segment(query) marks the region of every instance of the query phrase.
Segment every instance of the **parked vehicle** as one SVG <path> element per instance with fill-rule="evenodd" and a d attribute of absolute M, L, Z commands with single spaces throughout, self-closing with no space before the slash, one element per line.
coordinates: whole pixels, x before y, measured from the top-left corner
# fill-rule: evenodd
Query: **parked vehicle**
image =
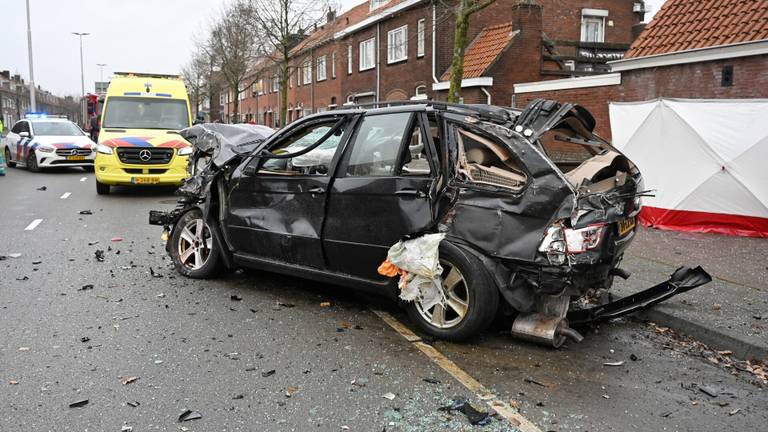
<path fill-rule="evenodd" d="M 101 114 L 101 123 L 98 133 L 98 152 L 95 163 L 96 173 L 96 188 L 98 194 L 109 194 L 111 185 L 181 185 L 185 179 L 188 155 L 192 152 L 191 146 L 178 135 L 178 131 L 191 125 L 188 95 L 183 80 L 179 76 L 121 72 L 117 72 L 108 87 Z"/>
<path fill-rule="evenodd" d="M 227 125 L 198 125 L 180 133 L 196 147 L 190 163 L 190 178 L 179 191 L 183 198 L 174 212 L 151 212 L 150 222 L 171 229 L 167 248 L 179 273 L 194 278 L 212 277 L 220 268 L 248 267 L 284 273 L 396 297 L 399 291 L 395 280 L 376 273 L 391 246 L 402 239 L 417 239 L 430 232 L 446 235 L 439 245 L 440 282 L 443 300 L 426 304 L 420 299 L 404 303 L 409 315 L 424 332 L 442 338 L 460 341 L 486 328 L 500 311 L 517 316 L 512 333 L 560 346 L 566 337 L 581 338 L 568 325 L 566 315 L 572 302 L 612 287 L 613 277 L 629 275 L 618 267 L 624 252 L 635 236 L 643 179 L 635 164 L 593 133 L 595 119 L 582 107 L 540 99 L 523 111 L 491 106 L 450 105 L 436 102 L 367 109 L 359 107 L 316 114 L 297 121 L 269 137 L 232 132 Z M 677 279 L 692 276 L 683 271 Z"/>
<path fill-rule="evenodd" d="M 88 138 L 87 134 L 74 123 L 65 118 L 61 118 L 42 114 L 32 114 L 16 122 L 4 139 L 0 142 L 9 168 L 21 164 L 31 171 L 38 171 L 44 168 L 67 166 L 72 167 L 82 167 L 87 170 L 92 170 L 95 157 L 95 144 Z"/>

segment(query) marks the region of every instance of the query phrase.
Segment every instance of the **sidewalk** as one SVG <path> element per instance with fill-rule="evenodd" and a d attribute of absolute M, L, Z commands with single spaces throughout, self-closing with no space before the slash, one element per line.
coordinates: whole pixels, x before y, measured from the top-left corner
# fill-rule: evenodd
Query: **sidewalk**
<path fill-rule="evenodd" d="M 654 285 L 667 279 L 674 270 L 683 265 L 693 267 L 700 265 L 714 277 L 712 282 L 687 293 L 677 296 L 642 313 L 641 317 L 697 338 L 714 349 L 733 351 L 736 356 L 745 359 L 754 358 L 763 359 L 768 358 L 768 240 L 704 234 L 696 234 L 648 229 L 641 227 L 637 238 L 626 254 L 622 267 L 633 274 L 627 281 L 616 278 L 613 291 L 616 296 L 622 297 Z"/>

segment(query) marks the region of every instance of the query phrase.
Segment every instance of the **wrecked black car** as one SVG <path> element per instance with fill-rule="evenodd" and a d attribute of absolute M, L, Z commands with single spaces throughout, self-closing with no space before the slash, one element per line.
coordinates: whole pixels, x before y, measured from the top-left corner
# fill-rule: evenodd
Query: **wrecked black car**
<path fill-rule="evenodd" d="M 538 99 L 522 111 L 493 106 L 457 105 L 433 102 L 374 108 L 355 107 L 308 116 L 271 135 L 268 129 L 244 129 L 252 126 L 198 125 L 181 132 L 196 149 L 190 161 L 190 177 L 182 188 L 179 207 L 171 212 L 152 211 L 149 222 L 169 229 L 167 248 L 179 273 L 195 278 L 208 278 L 222 268 L 248 267 L 289 274 L 402 298 L 412 320 L 427 334 L 451 340 L 465 339 L 486 328 L 500 311 L 514 317 L 513 335 L 558 346 L 568 337 L 579 340 L 581 336 L 568 325 L 568 311 L 581 299 L 609 289 L 615 276 L 629 276 L 619 265 L 636 232 L 636 219 L 644 193 L 642 177 L 635 164 L 594 133 L 595 121 L 583 107 Z M 704 271 L 685 269 L 657 288 L 653 294 L 619 305 L 623 314 L 641 303 L 645 305 L 707 282 Z M 604 305 L 599 313 L 579 311 L 581 322 L 618 314 Z"/>

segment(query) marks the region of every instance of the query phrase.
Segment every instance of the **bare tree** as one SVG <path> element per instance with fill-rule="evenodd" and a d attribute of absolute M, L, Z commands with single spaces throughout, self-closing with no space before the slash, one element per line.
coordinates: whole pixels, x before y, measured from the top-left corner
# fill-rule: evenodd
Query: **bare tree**
<path fill-rule="evenodd" d="M 291 63 L 291 50 L 303 39 L 310 29 L 320 22 L 330 2 L 323 0 L 249 0 L 254 12 L 254 19 L 253 24 L 262 35 L 261 55 L 276 67 L 279 82 L 280 112 L 279 117 L 281 126 L 285 126 L 287 115 L 287 100 L 288 80 L 297 67 Z"/>
<path fill-rule="evenodd" d="M 454 47 L 451 65 L 450 88 L 447 102 L 456 103 L 460 102 L 461 82 L 463 78 L 464 66 L 464 57 L 467 44 L 467 32 L 471 15 L 481 10 L 495 2 L 495 0 L 459 0 L 457 5 L 455 14 L 456 18 L 454 43 Z"/>
<path fill-rule="evenodd" d="M 186 86 L 189 90 L 193 115 L 196 115 L 201 105 L 202 100 L 207 97 L 207 82 L 210 76 L 208 68 L 209 59 L 206 53 L 201 50 L 197 50 L 189 61 L 182 69 L 182 73 Z"/>
<path fill-rule="evenodd" d="M 243 81 L 252 73 L 251 69 L 257 57 L 260 38 L 258 26 L 253 25 L 257 20 L 256 11 L 249 0 L 236 0 L 224 10 L 218 20 L 213 24 L 207 45 L 210 56 L 215 59 L 222 78 L 230 94 L 234 95 L 232 115 L 237 119 L 239 112 L 239 95 L 250 86 Z"/>

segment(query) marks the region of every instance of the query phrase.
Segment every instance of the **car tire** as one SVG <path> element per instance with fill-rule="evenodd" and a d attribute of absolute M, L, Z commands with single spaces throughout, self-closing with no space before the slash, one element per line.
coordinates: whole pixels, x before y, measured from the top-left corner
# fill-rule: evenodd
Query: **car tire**
<path fill-rule="evenodd" d="M 39 167 L 37 159 L 36 154 L 34 151 L 30 151 L 26 161 L 26 165 L 28 170 L 32 172 L 40 172 L 40 167 Z"/>
<path fill-rule="evenodd" d="M 9 168 L 13 168 L 16 167 L 16 163 L 11 161 L 11 157 L 10 150 L 6 147 L 4 151 L 5 160 L 7 165 Z"/>
<path fill-rule="evenodd" d="M 220 253 L 210 231 L 209 224 L 204 220 L 201 210 L 191 210 L 183 215 L 175 224 L 170 240 L 170 254 L 176 270 L 181 274 L 190 278 L 203 279 L 215 276 L 221 269 L 221 262 Z"/>
<path fill-rule="evenodd" d="M 465 300 L 462 304 L 465 311 L 463 318 L 454 308 L 445 309 L 439 305 L 424 312 L 418 301 L 405 302 L 406 311 L 411 319 L 423 332 L 438 338 L 453 341 L 461 341 L 476 335 L 487 328 L 493 321 L 498 311 L 499 293 L 484 264 L 472 254 L 444 240 L 440 246 L 440 262 L 444 269 L 442 277 L 444 291 L 450 302 Z M 454 271 L 458 272 L 459 281 L 457 281 Z M 442 319 L 438 318 L 441 312 L 437 308 L 442 309 Z"/>
<path fill-rule="evenodd" d="M 110 189 L 111 189 L 110 185 L 102 183 L 97 180 L 96 181 L 96 190 L 98 195 L 106 195 L 110 194 Z"/>

